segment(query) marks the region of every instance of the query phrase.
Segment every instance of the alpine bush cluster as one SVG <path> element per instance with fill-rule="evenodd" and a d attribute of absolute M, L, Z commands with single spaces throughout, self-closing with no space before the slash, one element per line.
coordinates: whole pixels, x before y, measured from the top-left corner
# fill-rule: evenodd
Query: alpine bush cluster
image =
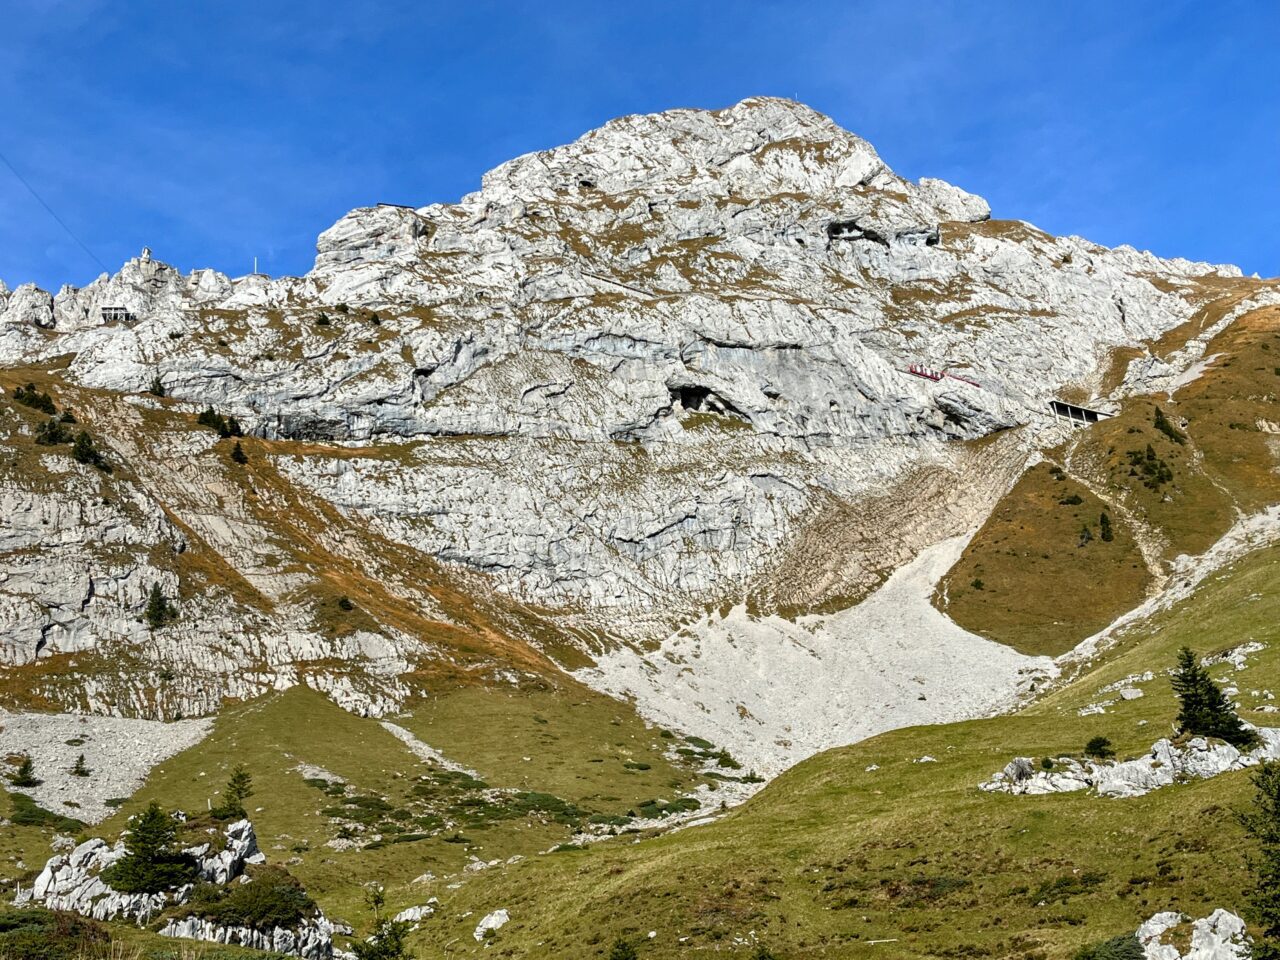
<path fill-rule="evenodd" d="M 57 408 L 49 393 L 37 390 L 33 382 L 14 389 L 13 396 L 14 400 L 19 403 L 46 413 L 52 416 L 57 413 Z"/>

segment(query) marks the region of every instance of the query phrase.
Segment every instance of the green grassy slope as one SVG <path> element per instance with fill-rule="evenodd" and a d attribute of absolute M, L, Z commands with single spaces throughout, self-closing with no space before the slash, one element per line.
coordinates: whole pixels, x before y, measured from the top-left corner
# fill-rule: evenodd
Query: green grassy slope
<path fill-rule="evenodd" d="M 1141 602 L 1152 580 L 1136 542 L 1145 539 L 1151 563 L 1157 567 L 1178 555 L 1202 553 L 1221 537 L 1240 514 L 1280 501 L 1280 439 L 1280 309 L 1266 308 L 1247 314 L 1211 340 L 1207 346 L 1208 370 L 1172 394 L 1130 398 L 1117 416 L 1075 433 L 1067 443 L 1045 454 L 1049 462 L 1030 468 L 992 513 L 941 585 L 938 602 L 960 626 L 1029 653 L 1059 655 Z M 1100 540 L 1100 516 L 1108 511 L 1115 539 L 1107 544 Z M 1176 426 L 1177 438 L 1157 428 L 1157 408 Z M 1089 525 L 1093 539 L 1082 543 L 1081 527 Z"/>
<path fill-rule="evenodd" d="M 427 954 L 449 943 L 448 956 L 485 952 L 506 956 L 600 957 L 616 935 L 641 938 L 642 956 L 749 955 L 735 940 L 759 937 L 781 957 L 1068 956 L 1082 943 L 1133 929 L 1157 909 L 1179 909 L 1199 915 L 1217 906 L 1241 908 L 1243 840 L 1230 812 L 1246 803 L 1250 788 L 1244 772 L 1169 788 L 1132 800 L 1106 800 L 1084 795 L 1017 797 L 979 792 L 975 786 L 1013 757 L 1078 754 L 1088 737 L 1109 736 L 1122 756 L 1139 754 L 1168 729 L 1176 707 L 1164 676 L 1146 684 L 1145 698 L 1116 704 L 1106 716 L 1077 716 L 1103 686 L 1128 674 L 1171 663 L 1180 644 L 1208 653 L 1254 638 L 1271 644 L 1240 675 L 1223 666 L 1214 672 L 1237 677 L 1249 705 L 1256 705 L 1248 691 L 1280 677 L 1280 550 L 1268 550 L 1211 579 L 1196 596 L 1123 637 L 1107 661 L 1019 714 L 995 719 L 897 731 L 813 758 L 793 769 L 723 821 L 636 844 L 612 842 L 586 851 L 542 857 L 470 878 L 457 890 L 437 890 L 444 910 L 420 935 Z M 478 916 L 503 906 L 513 919 L 483 952 L 468 935 Z M 1269 714 L 1245 714 L 1264 724 Z M 913 763 L 928 754 L 938 763 Z"/>
<path fill-rule="evenodd" d="M 1126 676 L 1170 664 L 1182 643 L 1208 654 L 1253 639 L 1269 644 L 1241 673 L 1220 665 L 1213 673 L 1238 683 L 1246 707 L 1261 705 L 1253 690 L 1277 684 L 1280 661 L 1280 547 L 1257 552 L 1207 580 L 1194 596 L 1123 635 L 1103 660 L 1017 714 L 986 720 L 897 731 L 809 759 L 770 784 L 752 801 L 714 823 L 660 835 L 625 834 L 586 848 L 553 851 L 573 834 L 554 809 L 516 809 L 500 796 L 473 790 L 420 760 L 375 721 L 346 714 L 315 692 L 300 687 L 225 711 L 208 740 L 160 765 L 140 792 L 95 833 L 114 836 L 129 813 L 152 798 L 186 810 L 203 811 L 234 763 L 245 762 L 257 778 L 252 814 L 268 859 L 287 865 L 331 916 L 368 929 L 364 883 L 383 883 L 393 910 L 439 898 L 441 911 L 413 936 L 420 956 L 599 957 L 619 935 L 637 940 L 643 957 L 749 956 L 751 941 L 765 942 L 779 957 L 1067 957 L 1081 944 L 1131 929 L 1158 909 L 1180 909 L 1198 916 L 1217 906 L 1242 907 L 1244 841 L 1231 813 L 1246 804 L 1250 788 L 1243 772 L 1167 788 L 1140 799 L 1106 800 L 1079 794 L 1029 798 L 983 793 L 976 786 L 1013 757 L 1076 754 L 1094 734 L 1110 737 L 1122 757 L 1140 754 L 1168 729 L 1176 708 L 1165 676 L 1146 683 L 1144 698 L 1116 703 L 1105 715 L 1079 716 L 1079 708 L 1103 698 L 1100 688 Z M 690 770 L 663 760 L 663 749 L 678 743 L 645 726 L 624 706 L 567 688 L 518 696 L 473 690 L 444 695 L 397 721 L 498 787 L 542 791 L 583 810 L 616 813 L 694 782 Z M 24 827 L 6 830 L 3 871 L 27 879 L 46 856 L 51 829 Z M 390 839 L 441 809 L 459 822 L 428 837 L 368 845 L 375 832 Z M 484 946 L 470 935 L 481 916 L 503 907 L 513 919 Z M 371 829 L 324 811 L 373 810 Z M 326 846 L 344 830 L 358 842 L 353 850 Z M 504 863 L 479 871 L 465 869 L 474 858 Z M 1275 723 L 1275 714 L 1245 713 L 1258 723 Z M 378 800 L 365 808 L 344 803 L 360 796 Z"/>

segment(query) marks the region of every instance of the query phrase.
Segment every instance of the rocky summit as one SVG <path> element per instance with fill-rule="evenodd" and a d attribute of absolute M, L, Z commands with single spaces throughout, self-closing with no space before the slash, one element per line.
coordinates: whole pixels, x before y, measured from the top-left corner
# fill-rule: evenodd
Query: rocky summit
<path fill-rule="evenodd" d="M 186 275 L 146 251 L 84 287 L 0 286 L 0 743 L 12 756 L 35 758 L 35 801 L 71 818 L 107 819 L 143 786 L 201 803 L 210 771 L 254 753 L 245 746 L 260 719 L 290 815 L 341 827 L 300 840 L 279 830 L 305 874 L 319 849 L 336 858 L 439 841 L 443 859 L 407 865 L 384 853 L 364 879 L 384 878 L 418 936 L 469 943 L 551 943 L 544 901 L 519 907 L 497 876 L 557 844 L 588 847 L 629 825 L 658 833 L 676 823 L 700 822 L 749 796 L 806 757 L 839 747 L 855 750 L 861 803 L 920 791 L 935 763 L 968 805 L 1141 804 L 1154 788 L 1204 790 L 1275 754 L 1274 729 L 1254 754 L 1204 740 L 1150 745 L 1167 724 L 1157 695 L 1130 692 L 1172 666 L 1167 620 L 1270 556 L 1280 535 L 1280 285 L 1231 267 L 1052 236 L 937 178 L 911 181 L 891 171 L 870 144 L 801 103 L 755 97 L 726 108 L 622 117 L 558 148 L 511 159 L 455 204 L 377 205 L 351 211 L 320 235 L 313 269 L 302 277 Z M 1112 763 L 1073 756 L 1083 733 L 1063 743 L 990 743 L 945 734 L 998 713 L 1044 733 L 1068 717 L 1081 731 L 1123 717 L 1144 790 L 1102 790 Z M 804 894 L 870 926 L 884 896 L 907 912 L 970 886 L 916 859 L 920 878 L 873 894 L 849 886 L 852 874 L 878 868 L 809 851 L 795 870 L 827 885 Z M 635 933 L 664 949 L 728 937 L 743 951 L 765 939 L 724 904 Z M 536 848 L 490 839 L 482 853 L 466 805 L 540 816 Z M 1205 655 L 1253 641 L 1233 671 L 1273 662 L 1274 628 L 1225 628 L 1221 641 L 1192 644 Z M 357 899 L 316 859 L 313 893 L 329 915 L 355 914 Z M 1162 756 L 1231 756 L 1182 785 L 1173 768 L 1152 774 Z M 1259 673 L 1232 687 L 1240 710 L 1274 711 Z M 1075 880 L 1033 897 L 1028 909 L 1102 892 Z M 169 919 L 166 932 L 180 937 L 224 928 L 198 914 Z M 426 769 L 406 798 L 384 774 L 398 763 Z M 994 941 L 971 955 L 1021 955 L 1035 945 Z M 279 732 L 307 718 L 319 752 Z M 765 868 L 741 879 L 758 892 L 773 881 Z M 96 780 L 65 772 L 79 753 Z M 1147 956 L 1176 956 L 1151 933 Z M 617 895 L 649 903 L 644 882 Z"/>

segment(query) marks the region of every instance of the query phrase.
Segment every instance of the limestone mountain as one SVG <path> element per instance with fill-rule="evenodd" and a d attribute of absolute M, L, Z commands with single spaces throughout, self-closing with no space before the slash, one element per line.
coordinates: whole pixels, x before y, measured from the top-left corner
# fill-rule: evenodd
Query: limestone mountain
<path fill-rule="evenodd" d="M 121 794 L 74 794 L 100 817 L 166 755 L 183 779 L 152 779 L 176 802 L 199 803 L 196 770 L 268 743 L 274 794 L 314 818 L 309 790 L 352 799 L 346 783 L 391 798 L 396 763 L 436 764 L 412 803 L 456 802 L 457 808 L 386 807 L 403 829 L 326 812 L 345 834 L 310 838 L 342 853 L 362 835 L 407 898 L 412 868 L 381 851 L 394 833 L 427 842 L 451 871 L 465 869 L 445 838 L 469 803 L 600 830 L 656 823 L 742 797 L 805 757 L 901 727 L 970 721 L 1052 693 L 1076 716 L 1089 657 L 1125 648 L 1125 638 L 1279 536 L 1280 284 L 1221 267 L 1051 236 L 940 180 L 898 177 L 862 139 L 797 102 L 757 97 L 720 111 L 683 110 L 617 119 L 570 144 L 503 163 L 457 204 L 358 208 L 320 235 L 314 268 L 302 278 L 181 273 L 148 252 L 81 289 L 0 288 L 0 695 L 8 709 L 94 716 L 104 742 L 185 717 L 170 745 L 116 784 Z M 352 909 L 353 887 L 302 850 L 318 889 L 331 884 L 326 913 Z M 62 742 L 37 743 L 26 712 L 9 718 L 10 746 L 61 759 Z M 287 727 L 301 722 L 328 731 L 328 759 Z M 844 866 L 817 859 L 810 866 L 832 884 Z M 975 771 L 994 762 L 990 745 L 965 757 Z M 501 857 L 538 852 L 503 835 Z M 766 799 L 755 822 L 788 813 Z M 542 823 L 535 842 L 567 840 Z"/>

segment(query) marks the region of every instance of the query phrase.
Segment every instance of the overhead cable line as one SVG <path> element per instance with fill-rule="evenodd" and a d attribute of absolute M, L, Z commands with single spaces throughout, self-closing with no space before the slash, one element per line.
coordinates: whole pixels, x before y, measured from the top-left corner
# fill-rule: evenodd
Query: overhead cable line
<path fill-rule="evenodd" d="M 39 194 L 34 188 L 18 171 L 1 151 L 0 158 L 17 179 L 61 227 L 98 266 L 105 272 L 109 274 L 111 271 L 106 266 L 72 230 L 66 223 Z"/>

